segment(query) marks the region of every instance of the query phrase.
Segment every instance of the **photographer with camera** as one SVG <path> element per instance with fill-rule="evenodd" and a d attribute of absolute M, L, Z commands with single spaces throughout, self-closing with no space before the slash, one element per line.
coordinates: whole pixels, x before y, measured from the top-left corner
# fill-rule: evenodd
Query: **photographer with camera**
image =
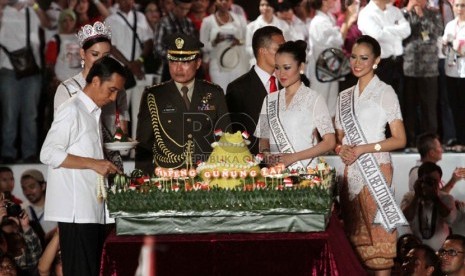
<path fill-rule="evenodd" d="M 31 274 L 36 270 L 37 264 L 42 252 L 42 247 L 38 237 L 30 225 L 29 221 L 29 217 L 25 211 L 21 209 L 21 207 L 5 198 L 3 194 L 0 194 L 0 212 L 1 230 L 4 234 L 7 245 L 6 253 L 12 255 L 19 271 L 23 271 L 26 275 Z"/>

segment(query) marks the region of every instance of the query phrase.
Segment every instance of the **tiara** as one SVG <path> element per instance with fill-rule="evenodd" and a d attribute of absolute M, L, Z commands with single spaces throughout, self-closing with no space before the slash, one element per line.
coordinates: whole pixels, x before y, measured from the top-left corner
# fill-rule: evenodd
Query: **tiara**
<path fill-rule="evenodd" d="M 77 35 L 79 42 L 80 46 L 82 47 L 85 42 L 92 38 L 99 37 L 104 37 L 110 40 L 111 40 L 111 31 L 109 26 L 104 24 L 104 23 L 98 21 L 96 22 L 95 22 L 93 26 L 89 24 L 86 25 L 81 28 Z"/>

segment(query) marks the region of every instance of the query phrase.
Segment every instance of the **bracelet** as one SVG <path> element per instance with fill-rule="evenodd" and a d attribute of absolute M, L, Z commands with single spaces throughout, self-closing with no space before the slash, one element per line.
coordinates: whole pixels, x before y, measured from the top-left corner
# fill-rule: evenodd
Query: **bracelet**
<path fill-rule="evenodd" d="M 142 63 L 144 63 L 144 59 L 143 56 L 140 56 L 140 58 L 139 56 L 137 60 L 141 62 Z"/>
<path fill-rule="evenodd" d="M 39 9 L 40 7 L 38 3 L 34 3 L 32 7 L 34 11 L 40 10 Z"/>

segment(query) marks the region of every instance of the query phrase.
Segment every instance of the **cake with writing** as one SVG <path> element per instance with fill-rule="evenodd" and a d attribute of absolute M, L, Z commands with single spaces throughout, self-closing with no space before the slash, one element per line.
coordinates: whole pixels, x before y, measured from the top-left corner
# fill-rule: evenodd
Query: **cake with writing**
<path fill-rule="evenodd" d="M 251 154 L 247 146 L 249 142 L 247 132 L 225 133 L 224 134 L 220 131 L 216 131 L 215 134 L 220 137 L 219 141 L 213 143 L 212 146 L 213 150 L 207 161 L 197 165 L 197 171 L 204 182 L 206 182 L 212 187 L 229 188 L 233 188 L 244 184 L 246 179 L 255 179 L 260 177 L 260 171 L 259 164 L 261 160 L 259 156 L 255 157 Z"/>

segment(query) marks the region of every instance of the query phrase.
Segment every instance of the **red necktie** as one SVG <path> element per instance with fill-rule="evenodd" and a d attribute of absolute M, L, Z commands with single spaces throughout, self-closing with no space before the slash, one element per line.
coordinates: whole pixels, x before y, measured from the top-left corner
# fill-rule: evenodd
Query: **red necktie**
<path fill-rule="evenodd" d="M 276 84 L 276 77 L 272 75 L 269 80 L 270 82 L 270 93 L 276 92 L 278 90 Z"/>

